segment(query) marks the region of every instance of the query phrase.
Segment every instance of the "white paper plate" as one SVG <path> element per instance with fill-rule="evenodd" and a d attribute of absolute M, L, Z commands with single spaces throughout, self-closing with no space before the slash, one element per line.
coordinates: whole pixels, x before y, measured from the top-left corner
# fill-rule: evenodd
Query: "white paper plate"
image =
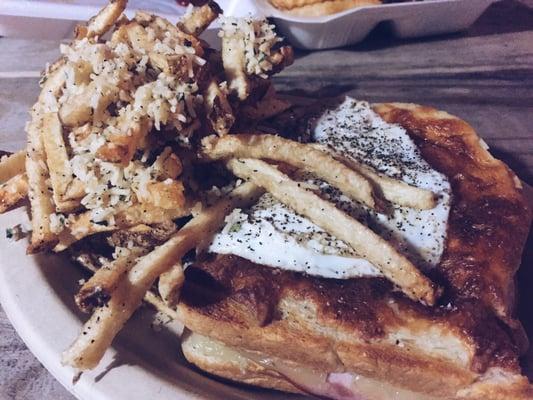
<path fill-rule="evenodd" d="M 60 362 L 61 353 L 77 335 L 86 316 L 77 313 L 73 299 L 78 287 L 78 281 L 84 276 L 79 267 L 57 255 L 26 256 L 27 240 L 14 241 L 6 238 L 5 229 L 20 223 L 27 224 L 28 218 L 23 207 L 0 216 L 0 302 L 17 332 L 33 353 L 61 384 L 80 400 L 127 400 L 166 399 L 232 399 L 236 400 L 255 399 L 267 400 L 282 399 L 298 399 L 302 396 L 291 396 L 271 391 L 256 389 L 225 383 L 203 375 L 187 363 L 181 354 L 177 332 L 182 328 L 177 324 L 166 324 L 159 333 L 150 327 L 154 313 L 149 307 L 143 307 L 125 327 L 96 370 L 82 375 L 81 379 L 73 386 L 72 381 L 74 373 L 70 368 L 63 367 Z"/>

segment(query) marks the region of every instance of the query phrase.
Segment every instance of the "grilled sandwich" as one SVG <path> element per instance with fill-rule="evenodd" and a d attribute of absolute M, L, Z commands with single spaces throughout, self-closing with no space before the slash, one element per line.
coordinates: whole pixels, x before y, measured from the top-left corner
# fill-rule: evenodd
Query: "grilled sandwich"
<path fill-rule="evenodd" d="M 364 263 L 346 245 L 266 194 L 250 209 L 236 210 L 226 219 L 226 226 L 215 236 L 207 252 L 199 257 L 185 270 L 185 282 L 177 312 L 187 329 L 182 346 L 186 358 L 203 370 L 234 381 L 291 392 L 302 392 L 329 399 L 528 399 L 533 397 L 533 389 L 521 373 L 519 359 L 528 343 L 515 311 L 515 275 L 532 218 L 523 196 L 520 181 L 506 165 L 492 157 L 483 142 L 466 122 L 430 107 L 397 103 L 370 105 L 347 98 L 311 116 L 301 117 L 313 107 L 306 106 L 304 112 L 292 110 L 278 119 L 278 127 L 305 126 L 297 139 L 327 145 L 385 175 L 432 190 L 438 196 L 435 209 L 417 210 L 396 206 L 384 214 L 376 213 L 338 193 L 322 181 L 306 176 L 300 177 L 302 184 L 315 185 L 316 191 L 374 229 L 420 266 L 425 274 L 444 289 L 435 307 L 428 307 L 410 299 L 376 269 Z"/>

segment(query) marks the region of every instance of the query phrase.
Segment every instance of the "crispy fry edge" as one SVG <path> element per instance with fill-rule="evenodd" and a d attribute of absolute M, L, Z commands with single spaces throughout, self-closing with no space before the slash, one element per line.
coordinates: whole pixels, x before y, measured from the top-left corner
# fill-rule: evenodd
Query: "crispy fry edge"
<path fill-rule="evenodd" d="M 22 173 L 13 177 L 6 182 L 0 185 L 0 214 L 2 214 L 20 201 L 27 196 L 28 192 L 28 179 L 26 173 Z"/>

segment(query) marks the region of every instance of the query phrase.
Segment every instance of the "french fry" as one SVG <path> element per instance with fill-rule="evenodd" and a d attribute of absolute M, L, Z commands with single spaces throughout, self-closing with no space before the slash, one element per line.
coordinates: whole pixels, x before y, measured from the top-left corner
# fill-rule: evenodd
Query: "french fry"
<path fill-rule="evenodd" d="M 28 182 L 26 173 L 21 173 L 9 179 L 7 182 L 0 184 L 0 214 L 3 213 L 16 204 L 25 197 L 27 196 L 28 190 Z"/>
<path fill-rule="evenodd" d="M 85 323 L 81 333 L 72 345 L 63 354 L 62 362 L 79 370 L 86 370 L 94 368 L 99 362 L 116 335 L 131 316 L 157 278 L 167 271 L 189 251 L 195 248 L 196 244 L 206 236 L 214 234 L 219 227 L 224 223 L 224 218 L 232 209 L 249 205 L 256 201 L 263 191 L 251 183 L 238 186 L 228 197 L 221 200 L 215 205 L 204 210 L 190 221 L 169 240 L 148 254 L 140 258 L 138 262 L 123 278 L 112 293 L 110 298 L 105 307 L 97 308 L 89 320 Z"/>
<path fill-rule="evenodd" d="M 79 206 L 79 202 L 64 200 L 66 194 L 73 177 L 72 168 L 70 164 L 63 136 L 63 130 L 57 113 L 45 113 L 42 118 L 42 126 L 40 130 L 42 139 L 53 192 L 53 197 L 57 212 L 64 212 L 71 211 Z"/>
<path fill-rule="evenodd" d="M 26 154 L 25 149 L 12 154 L 4 156 L 0 158 L 0 183 L 4 183 L 17 175 L 21 174 L 25 172 L 25 160 Z"/>
<path fill-rule="evenodd" d="M 150 194 L 150 203 L 165 210 L 174 210 L 183 208 L 185 204 L 185 200 L 184 187 L 181 181 L 170 180 L 169 181 L 157 182 L 148 184 L 148 191 Z"/>
<path fill-rule="evenodd" d="M 135 22 L 131 22 L 124 27 L 126 30 L 126 34 L 131 45 L 135 50 L 140 51 L 147 52 L 151 52 L 155 42 L 149 38 L 145 30 L 142 26 Z"/>
<path fill-rule="evenodd" d="M 436 206 L 436 198 L 434 193 L 429 190 L 416 187 L 408 184 L 400 180 L 395 179 L 379 173 L 374 170 L 370 167 L 360 163 L 353 159 L 335 154 L 332 150 L 325 146 L 318 144 L 312 144 L 312 146 L 322 151 L 328 152 L 335 158 L 349 167 L 357 171 L 370 180 L 372 184 L 376 186 L 377 190 L 386 200 L 399 205 L 418 209 L 422 210 L 431 209 Z"/>
<path fill-rule="evenodd" d="M 111 294 L 118 284 L 123 275 L 133 267 L 137 258 L 141 255 L 140 251 L 131 251 L 128 255 L 119 258 L 110 263 L 105 264 L 95 271 L 91 278 L 84 283 L 78 292 L 75 297 L 75 301 L 79 309 L 84 312 L 89 313 L 95 308 L 104 306 L 110 298 Z"/>
<path fill-rule="evenodd" d="M 151 291 L 148 291 L 144 297 L 144 301 L 153 306 L 156 310 L 161 312 L 168 316 L 174 320 L 177 320 L 178 318 L 177 312 L 173 309 L 167 306 L 159 296 L 155 294 Z M 85 268 L 94 274 L 98 270 L 90 260 L 89 262 L 86 254 L 82 254 L 76 257 L 76 261 L 82 265 Z"/>
<path fill-rule="evenodd" d="M 184 270 L 181 262 L 177 263 L 159 277 L 158 288 L 159 293 L 164 303 L 171 307 L 175 306 L 178 302 L 181 289 L 185 280 Z"/>
<path fill-rule="evenodd" d="M 95 16 L 91 18 L 86 26 L 77 26 L 75 33 L 76 39 L 100 37 L 106 33 L 120 17 L 125 9 L 127 4 L 127 0 L 110 0 L 109 4 L 104 8 Z"/>
<path fill-rule="evenodd" d="M 221 34 L 222 48 L 221 52 L 224 70 L 229 84 L 228 86 L 231 92 L 237 95 L 240 100 L 245 100 L 250 94 L 254 80 L 262 80 L 275 73 L 280 71 L 285 67 L 291 65 L 294 60 L 293 49 L 289 46 L 282 46 L 276 49 L 274 46 L 277 42 L 262 41 L 259 45 L 261 54 L 261 58 L 256 66 L 250 68 L 249 60 L 250 52 L 256 51 L 250 48 L 250 40 L 257 41 L 263 39 L 257 37 L 257 33 L 253 39 L 246 34 L 242 28 L 233 25 L 233 23 L 222 21 L 222 29 Z"/>
<path fill-rule="evenodd" d="M 118 86 L 107 85 L 103 88 L 97 89 L 96 82 L 91 82 L 87 85 L 80 85 L 83 89 L 74 95 L 69 96 L 67 101 L 64 102 L 59 110 L 59 116 L 62 123 L 68 127 L 76 127 L 84 124 L 93 118 L 98 119 L 102 119 L 107 108 L 110 104 L 118 99 L 118 94 L 120 90 Z M 98 97 L 96 105 L 91 105 L 93 97 L 95 93 L 101 93 Z"/>
<path fill-rule="evenodd" d="M 28 179 L 28 195 L 31 206 L 31 213 L 32 231 L 29 249 L 30 253 L 36 252 L 43 248 L 47 243 L 52 242 L 56 239 L 50 228 L 50 215 L 55 212 L 52 196 L 49 190 L 47 182 L 48 178 L 48 170 L 45 163 L 44 148 L 40 131 L 40 117 L 34 116 L 33 121 L 29 123 L 27 127 L 28 141 L 28 154 L 26 160 L 26 172 Z"/>
<path fill-rule="evenodd" d="M 190 205 L 186 204 L 182 207 L 175 207 L 171 209 L 166 209 L 149 204 L 134 204 L 115 214 L 115 225 L 110 225 L 98 224 L 91 221 L 91 212 L 87 211 L 83 213 L 69 217 L 69 223 L 65 230 L 59 234 L 58 241 L 53 250 L 56 252 L 61 252 L 79 240 L 97 233 L 108 232 L 121 229 L 127 229 L 140 224 L 150 225 L 169 221 L 186 216 L 190 214 Z"/>
<path fill-rule="evenodd" d="M 248 159 L 232 159 L 227 162 L 228 168 L 237 176 L 264 188 L 280 201 L 306 217 L 326 231 L 347 243 L 361 256 L 373 263 L 390 281 L 396 285 L 410 298 L 428 305 L 434 305 L 439 295 L 439 289 L 412 264 L 406 257 L 401 254 L 389 243 L 367 227 L 337 208 L 331 203 L 324 200 L 311 191 L 304 188 L 274 167 L 260 160 Z"/>
<path fill-rule="evenodd" d="M 383 194 L 386 199 L 391 202 L 402 206 L 424 210 L 431 209 L 436 206 L 436 197 L 434 193 L 429 190 L 413 186 L 401 181 L 378 173 L 374 171 L 369 167 L 359 164 L 358 171 L 376 185 Z M 356 163 L 354 160 L 353 164 L 355 167 Z"/>
<path fill-rule="evenodd" d="M 194 36 L 198 36 L 223 12 L 217 3 L 213 1 L 209 1 L 201 7 L 194 8 L 191 14 L 187 16 L 177 24 L 178 28 L 186 33 Z"/>
<path fill-rule="evenodd" d="M 235 117 L 226 95 L 220 88 L 216 80 L 212 79 L 205 92 L 205 105 L 206 115 L 213 129 L 218 135 L 223 136 L 227 134 L 235 121 Z"/>
<path fill-rule="evenodd" d="M 328 154 L 315 149 L 309 146 L 274 135 L 262 134 L 255 135 L 251 134 L 240 134 L 236 135 L 229 135 L 219 138 L 212 136 L 202 139 L 202 154 L 212 160 L 232 158 L 251 158 L 270 159 L 276 161 L 283 162 L 312 173 L 336 187 L 352 198 L 362 202 L 371 208 L 376 208 L 376 202 L 373 195 L 372 185 L 362 174 L 349 168 Z"/>
<path fill-rule="evenodd" d="M 171 209 L 166 209 L 149 204 L 138 204 L 127 208 L 116 215 L 115 218 L 117 225 L 124 227 L 130 227 L 141 223 L 144 224 L 152 224 L 159 223 L 184 217 L 190 214 L 191 204 L 185 204 L 181 207 L 176 206 Z"/>
<path fill-rule="evenodd" d="M 152 166 L 152 169 L 158 173 L 163 179 L 175 179 L 180 176 L 183 171 L 183 165 L 180 159 L 172 150 L 168 145 L 159 156 L 157 156 L 156 160 Z"/>
<path fill-rule="evenodd" d="M 52 231 L 50 225 L 50 215 L 56 212 L 48 182 L 50 177 L 47 165 L 41 131 L 43 127 L 43 115 L 50 111 L 49 102 L 58 96 L 65 81 L 65 65 L 61 65 L 47 75 L 37 102 L 31 110 L 31 120 L 27 127 L 28 144 L 25 165 L 28 182 L 28 196 L 31 204 L 32 224 L 32 233 L 28 252 L 33 253 L 53 244 L 58 238 Z"/>
<path fill-rule="evenodd" d="M 74 177 L 70 183 L 64 196 L 64 200 L 76 200 L 78 203 L 85 194 L 84 185 L 82 181 L 78 178 Z"/>
<path fill-rule="evenodd" d="M 229 83 L 228 87 L 230 91 L 234 92 L 240 100 L 245 100 L 249 95 L 251 90 L 251 86 L 245 71 L 246 71 L 245 48 L 244 41 L 237 37 L 230 37 L 224 36 L 222 39 L 222 59 L 226 76 Z"/>
<path fill-rule="evenodd" d="M 152 121 L 147 118 L 141 118 L 137 121 L 132 121 L 124 120 L 120 125 L 122 133 L 109 136 L 109 141 L 99 148 L 97 152 L 97 156 L 104 160 L 112 162 L 119 162 L 125 166 L 131 161 L 140 143 L 146 136 L 149 132 L 152 126 Z"/>
<path fill-rule="evenodd" d="M 153 306 L 156 310 L 162 313 L 167 316 L 173 320 L 178 320 L 179 318 L 178 314 L 177 314 L 176 310 L 168 306 L 162 301 L 160 297 L 155 294 L 151 291 L 148 291 L 144 297 L 144 301 L 149 304 Z"/>
<path fill-rule="evenodd" d="M 59 116 L 62 124 L 68 127 L 76 127 L 85 123 L 91 119 L 92 115 L 92 109 L 90 99 L 94 91 L 94 83 L 85 86 L 85 88 L 74 96 L 70 96 L 68 100 L 63 104 L 59 110 Z"/>
<path fill-rule="evenodd" d="M 123 26 L 117 31 L 116 31 L 112 40 L 118 41 L 126 39 L 135 50 L 145 53 L 149 56 L 151 64 L 163 70 L 171 71 L 176 66 L 171 66 L 172 60 L 166 55 L 154 50 L 155 42 L 154 38 L 148 35 L 147 31 L 143 25 L 149 24 L 153 29 L 155 25 L 159 25 L 155 28 L 168 31 L 182 42 L 188 41 L 190 46 L 194 48 L 197 56 L 202 57 L 204 50 L 199 40 L 194 36 L 185 33 L 161 18 L 141 13 L 137 13 L 135 20 Z M 175 57 L 174 62 L 179 60 Z M 146 23 L 142 24 L 145 19 Z"/>

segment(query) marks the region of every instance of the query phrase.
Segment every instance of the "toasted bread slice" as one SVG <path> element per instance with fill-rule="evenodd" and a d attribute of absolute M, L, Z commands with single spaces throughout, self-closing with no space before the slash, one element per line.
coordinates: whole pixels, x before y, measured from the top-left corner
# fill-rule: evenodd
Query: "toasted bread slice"
<path fill-rule="evenodd" d="M 292 362 L 277 359 L 261 353 L 254 353 L 253 359 L 249 357 L 249 353 L 243 353 L 238 349 L 230 347 L 219 341 L 189 331 L 184 334 L 182 341 L 182 350 L 187 360 L 208 373 L 222 377 L 237 382 L 292 393 L 303 393 L 313 388 L 301 386 L 310 385 L 322 378 L 320 371 L 312 370 L 308 366 Z M 523 377 L 505 373 L 500 370 L 491 370 L 476 382 L 460 391 L 457 395 L 457 399 L 527 399 L 532 394 L 527 382 Z M 357 382 L 352 388 L 358 390 L 363 399 L 428 400 L 437 400 L 437 397 L 413 392 L 391 385 L 387 382 L 366 378 L 358 374 L 351 374 L 343 373 L 344 378 Z M 278 365 L 283 362 L 284 366 L 279 373 L 272 367 L 274 363 Z M 305 376 L 306 382 L 300 379 Z"/>
<path fill-rule="evenodd" d="M 514 377 L 519 377 L 518 350 L 511 336 L 489 309 L 481 301 L 456 299 L 452 304 L 431 309 L 409 300 L 393 290 L 392 285 L 384 279 L 372 278 L 341 281 L 307 277 L 255 264 L 236 256 L 216 256 L 206 261 L 197 263 L 186 270 L 186 278 L 178 314 L 181 321 L 192 331 L 218 340 L 238 349 L 257 351 L 328 372 L 351 371 L 376 380 L 383 380 L 402 388 L 430 395 L 451 398 L 480 379 L 489 371 L 498 369 Z"/>
<path fill-rule="evenodd" d="M 181 342 L 183 354 L 188 361 L 203 370 L 212 374 L 234 381 L 256 386 L 288 392 L 301 393 L 295 386 L 277 372 L 269 370 L 254 362 L 241 353 L 236 349 L 230 347 L 220 342 L 192 332 L 186 331 L 182 336 Z"/>
<path fill-rule="evenodd" d="M 494 311 L 503 320 L 515 329 L 520 329 L 520 324 L 514 318 L 516 292 L 515 283 L 515 274 L 519 266 L 523 249 L 531 223 L 531 211 L 524 196 L 520 179 L 502 162 L 492 157 L 485 144 L 470 125 L 456 117 L 433 108 L 412 104 L 390 103 L 374 105 L 374 109 L 387 122 L 399 124 L 414 138 L 424 157 L 435 169 L 447 176 L 451 183 L 454 199 L 449 219 L 446 249 L 438 268 L 438 273 L 446 282 L 453 296 L 479 299 Z"/>

